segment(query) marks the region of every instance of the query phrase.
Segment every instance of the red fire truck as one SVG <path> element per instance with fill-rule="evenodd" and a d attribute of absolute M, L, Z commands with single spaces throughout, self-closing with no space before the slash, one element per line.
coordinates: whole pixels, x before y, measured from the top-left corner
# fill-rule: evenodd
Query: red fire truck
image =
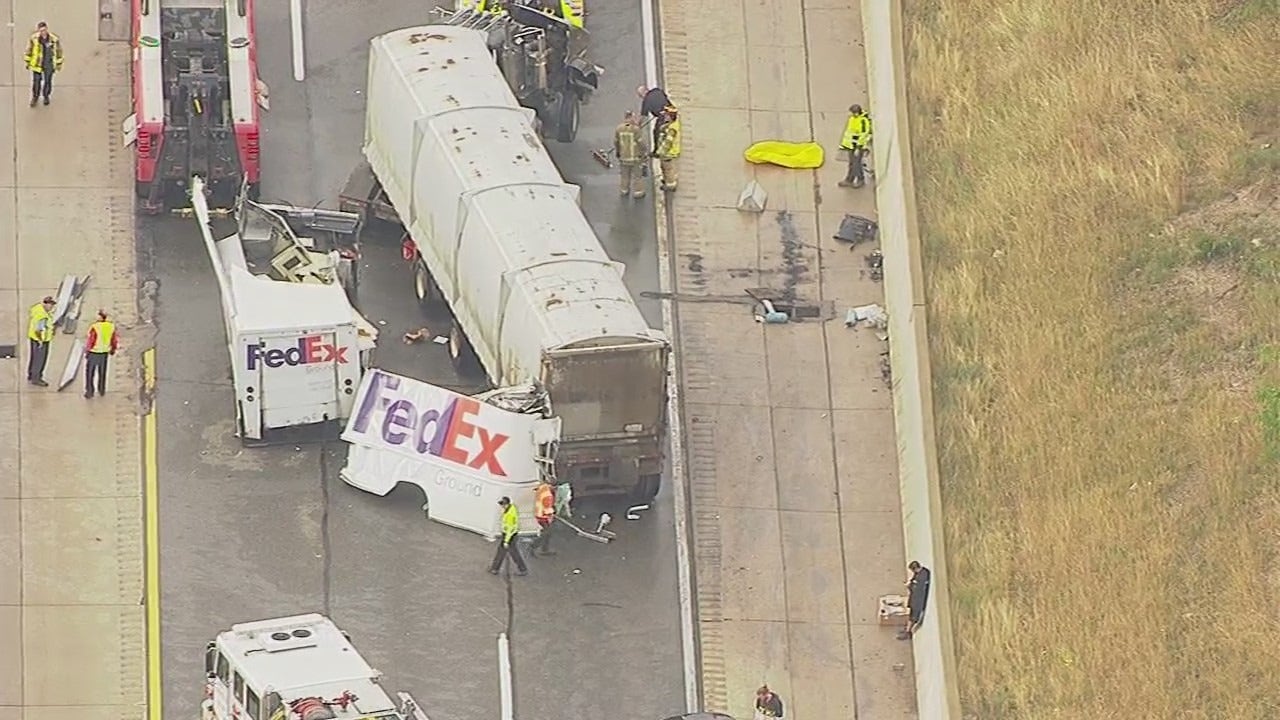
<path fill-rule="evenodd" d="M 187 206 L 190 178 L 195 174 L 203 177 L 212 209 L 232 209 L 243 183 L 247 182 L 251 197 L 256 197 L 259 175 L 259 114 L 253 0 L 132 0 L 132 63 L 136 167 L 135 172 L 136 190 L 143 211 L 152 214 Z"/>

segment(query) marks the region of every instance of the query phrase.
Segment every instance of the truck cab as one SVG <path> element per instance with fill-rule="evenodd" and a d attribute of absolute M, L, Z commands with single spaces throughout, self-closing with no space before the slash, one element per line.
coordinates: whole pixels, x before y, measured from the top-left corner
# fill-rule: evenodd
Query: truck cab
<path fill-rule="evenodd" d="M 348 636 L 329 619 L 316 613 L 233 625 L 206 646 L 205 659 L 206 687 L 202 710 L 202 720 L 428 720 L 410 695 L 400 692 L 394 701 L 380 683 L 382 675 L 368 665 L 352 645 Z"/>

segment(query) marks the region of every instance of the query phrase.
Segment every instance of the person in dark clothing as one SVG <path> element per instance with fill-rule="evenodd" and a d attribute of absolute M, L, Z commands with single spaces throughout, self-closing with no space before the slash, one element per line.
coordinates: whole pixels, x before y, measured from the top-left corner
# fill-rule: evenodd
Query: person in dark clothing
<path fill-rule="evenodd" d="M 912 561 L 908 567 L 911 574 L 910 578 L 906 584 L 908 589 L 908 619 L 903 631 L 899 633 L 898 638 L 904 640 L 911 639 L 922 622 L 927 604 L 931 580 L 931 571 L 916 561 Z"/>
<path fill-rule="evenodd" d="M 665 118 L 675 118 L 677 110 L 663 89 L 655 87 L 639 86 L 636 93 L 641 99 L 641 116 L 648 116 L 653 119 L 645 121 L 652 124 L 652 135 L 650 148 L 657 148 L 659 143 L 660 130 Z"/>
<path fill-rule="evenodd" d="M 24 59 L 26 66 L 32 73 L 32 95 L 30 104 L 33 108 L 42 97 L 44 105 L 49 105 L 55 72 L 62 70 L 63 54 L 59 37 L 50 32 L 45 22 L 40 22 L 35 33 L 30 37 Z"/>
<path fill-rule="evenodd" d="M 766 684 L 757 689 L 755 707 L 755 720 L 782 720 L 784 713 L 783 704 L 779 696 L 770 689 Z"/>

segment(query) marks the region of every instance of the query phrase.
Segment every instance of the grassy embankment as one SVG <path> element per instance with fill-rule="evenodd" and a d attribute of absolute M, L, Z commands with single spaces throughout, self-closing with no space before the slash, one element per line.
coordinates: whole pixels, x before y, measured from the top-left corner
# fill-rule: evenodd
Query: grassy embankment
<path fill-rule="evenodd" d="M 966 714 L 985 720 L 1008 718 L 1198 718 L 1224 720 L 1280 717 L 1280 154 L 1280 2 L 1273 0 L 919 0 L 908 3 L 908 53 L 917 181 L 926 251 L 941 458 L 961 693 Z"/>

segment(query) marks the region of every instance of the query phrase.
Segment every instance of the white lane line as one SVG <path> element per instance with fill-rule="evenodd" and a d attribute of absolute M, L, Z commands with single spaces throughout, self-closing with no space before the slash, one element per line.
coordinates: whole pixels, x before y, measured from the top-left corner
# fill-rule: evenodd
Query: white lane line
<path fill-rule="evenodd" d="M 514 720 L 513 693 L 513 688 L 509 642 L 508 637 L 504 632 L 498 635 L 498 666 L 500 686 L 501 720 Z"/>
<path fill-rule="evenodd" d="M 693 586 L 690 558 L 689 503 L 687 495 L 679 380 L 679 373 L 671 372 L 668 390 L 669 400 L 667 410 L 671 441 L 672 486 L 674 506 L 678 580 L 686 712 L 700 711 L 698 662 L 695 638 L 693 603 Z M 654 0 L 640 0 L 646 87 L 658 87 L 657 44 L 654 17 Z M 674 240 L 668 236 L 663 243 L 664 231 L 660 226 L 656 235 L 660 238 L 657 249 L 660 290 L 665 296 L 673 292 L 668 244 Z M 670 298 L 661 301 L 664 331 L 674 343 L 676 331 Z M 666 204 L 658 197 L 654 203 L 661 210 Z M 663 212 L 655 221 L 661 225 L 666 225 Z M 671 362 L 674 369 L 676 360 L 673 356 Z"/>
<path fill-rule="evenodd" d="M 295 80 L 301 83 L 305 78 L 305 62 L 303 38 L 302 7 L 302 0 L 290 0 L 290 17 L 292 44 L 293 71 Z"/>

